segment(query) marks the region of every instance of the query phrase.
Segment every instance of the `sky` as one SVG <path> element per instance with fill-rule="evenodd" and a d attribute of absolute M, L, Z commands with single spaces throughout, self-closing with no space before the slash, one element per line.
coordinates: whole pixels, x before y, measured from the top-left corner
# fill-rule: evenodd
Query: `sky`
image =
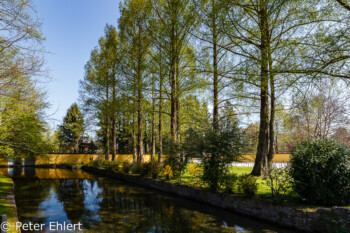
<path fill-rule="evenodd" d="M 98 45 L 99 38 L 104 35 L 104 28 L 107 23 L 117 26 L 117 21 L 119 17 L 119 0 L 33 0 L 37 12 L 42 22 L 42 30 L 43 34 L 46 39 L 43 44 L 45 48 L 49 52 L 46 56 L 46 69 L 48 70 L 49 82 L 45 86 L 47 93 L 47 100 L 51 106 L 46 110 L 48 123 L 54 128 L 62 122 L 67 110 L 73 102 L 78 102 L 79 92 L 79 80 L 83 79 L 84 75 L 84 66 L 90 57 L 90 53 L 94 47 Z"/>

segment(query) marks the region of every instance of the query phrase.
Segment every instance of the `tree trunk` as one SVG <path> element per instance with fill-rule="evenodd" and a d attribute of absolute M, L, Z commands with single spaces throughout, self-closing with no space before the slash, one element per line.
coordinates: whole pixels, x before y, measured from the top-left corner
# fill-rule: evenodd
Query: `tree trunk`
<path fill-rule="evenodd" d="M 138 73 L 138 153 L 138 157 L 137 161 L 143 163 L 144 161 L 143 156 L 144 152 L 143 143 L 143 107 L 142 102 L 143 98 L 142 93 L 142 78 L 141 69 L 139 66 Z"/>
<path fill-rule="evenodd" d="M 106 113 L 105 111 L 106 117 L 106 137 L 105 154 L 105 160 L 109 160 L 110 144 L 110 124 L 109 107 L 109 86 L 107 82 L 106 95 Z"/>
<path fill-rule="evenodd" d="M 133 143 L 133 163 L 136 163 L 137 161 L 137 146 L 136 131 L 136 118 L 135 113 L 131 114 L 133 115 L 133 129 L 132 133 Z"/>
<path fill-rule="evenodd" d="M 261 56 L 260 67 L 261 71 L 260 78 L 260 96 L 261 100 L 260 113 L 260 122 L 258 143 L 257 152 L 254 166 L 253 170 L 251 174 L 255 176 L 259 176 L 267 174 L 266 168 L 267 164 L 267 158 L 269 142 L 269 106 L 268 83 L 269 80 L 268 75 L 268 26 L 266 4 L 264 0 L 261 0 L 260 7 L 259 23 L 261 34 L 261 44 L 260 48 L 261 52 Z"/>
<path fill-rule="evenodd" d="M 116 134 L 116 123 L 115 114 L 113 114 L 112 123 L 112 138 L 113 142 L 112 155 L 112 161 L 115 161 L 116 159 L 117 144 L 116 139 L 117 141 Z"/>
<path fill-rule="evenodd" d="M 153 79 L 152 88 L 152 150 L 151 161 L 154 161 L 155 159 L 156 148 L 156 144 L 155 125 L 155 105 L 154 86 L 154 81 Z"/>
<path fill-rule="evenodd" d="M 159 149 L 158 158 L 158 162 L 161 163 L 163 162 L 162 155 L 163 151 L 162 138 L 162 107 L 163 103 L 162 98 L 162 91 L 163 79 L 163 75 L 161 71 L 161 59 L 160 57 L 160 61 L 159 65 L 160 71 L 159 88 L 159 111 L 158 113 L 159 117 L 158 121 L 159 120 L 158 126 L 159 132 Z"/>
<path fill-rule="evenodd" d="M 133 163 L 136 163 L 137 161 L 137 145 L 136 130 L 137 132 L 136 125 L 136 118 L 135 107 L 136 109 L 135 103 L 135 99 L 133 101 L 133 108 L 132 112 L 133 120 L 133 129 L 132 133 L 133 141 Z M 134 98 L 136 98 L 136 88 L 134 88 L 133 94 Z"/>
<path fill-rule="evenodd" d="M 177 98 L 178 100 L 177 91 L 176 69 L 176 55 L 177 53 L 175 33 L 175 24 L 176 12 L 172 12 L 171 17 L 172 21 L 171 26 L 172 27 L 170 40 L 171 48 L 170 70 L 171 95 L 171 138 L 173 143 L 176 144 L 178 135 L 177 130 L 178 124 L 177 119 L 178 121 L 177 104 Z M 174 9 L 175 11 L 175 6 L 171 6 L 173 11 Z M 174 4 L 173 1 L 172 4 Z"/>
<path fill-rule="evenodd" d="M 269 69 L 270 87 L 271 91 L 270 95 L 271 103 L 270 115 L 269 130 L 269 138 L 270 142 L 269 144 L 268 161 L 268 169 L 270 172 L 272 168 L 275 151 L 275 139 L 274 141 L 275 135 L 274 125 L 275 123 L 275 92 L 274 79 L 274 75 L 272 71 L 272 56 L 271 52 L 270 47 L 270 45 L 268 50 L 269 62 Z"/>
<path fill-rule="evenodd" d="M 116 157 L 117 146 L 116 131 L 116 88 L 115 77 L 113 77 L 113 90 L 112 94 L 113 100 L 112 105 L 113 103 L 112 114 L 112 139 L 113 141 L 112 146 L 113 144 L 112 153 L 112 161 L 115 161 Z"/>
<path fill-rule="evenodd" d="M 217 51 L 217 36 L 216 23 L 215 4 L 215 0 L 212 0 L 212 33 L 213 53 L 213 126 L 214 132 L 218 132 L 219 124 L 219 118 L 218 89 L 218 72 Z"/>
<path fill-rule="evenodd" d="M 179 56 L 176 56 L 175 65 L 176 63 L 176 69 L 175 73 L 176 81 L 176 139 L 175 143 L 177 148 L 177 143 L 181 142 L 180 137 L 180 126 L 181 128 L 180 119 L 180 107 L 179 90 L 180 85 L 179 82 L 180 78 L 179 77 L 180 73 L 179 62 Z"/>

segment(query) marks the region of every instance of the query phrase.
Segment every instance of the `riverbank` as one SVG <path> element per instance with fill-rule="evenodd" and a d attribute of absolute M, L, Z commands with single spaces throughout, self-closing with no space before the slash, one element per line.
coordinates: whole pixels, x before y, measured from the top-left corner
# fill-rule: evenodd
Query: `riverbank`
<path fill-rule="evenodd" d="M 281 226 L 309 232 L 350 232 L 350 209 L 334 207 L 332 208 L 320 208 L 313 211 L 286 206 L 278 205 L 262 200 L 245 198 L 239 195 L 227 195 L 217 192 L 211 192 L 207 190 L 186 186 L 181 186 L 165 181 L 148 178 L 137 175 L 114 172 L 93 167 L 83 166 L 82 170 L 99 175 L 121 180 L 173 194 L 193 200 L 201 202 L 225 209 L 230 211 L 273 223 Z"/>
<path fill-rule="evenodd" d="M 17 210 L 14 194 L 14 184 L 11 178 L 10 178 L 0 175 L 0 214 L 3 215 L 7 215 L 7 222 L 11 225 L 9 226 L 15 226 L 16 222 L 18 221 Z M 7 232 L 18 232 L 20 231 L 16 231 L 13 227 Z"/>

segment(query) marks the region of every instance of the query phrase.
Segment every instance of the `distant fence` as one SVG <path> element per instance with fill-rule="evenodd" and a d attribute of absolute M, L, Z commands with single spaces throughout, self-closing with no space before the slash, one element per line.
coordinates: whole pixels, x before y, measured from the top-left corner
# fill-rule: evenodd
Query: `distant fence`
<path fill-rule="evenodd" d="M 235 163 L 232 163 L 231 166 L 246 167 L 254 167 L 254 162 L 239 162 Z M 288 164 L 289 163 L 278 163 L 274 162 L 273 165 L 274 167 L 279 168 L 286 168 Z"/>
<path fill-rule="evenodd" d="M 11 165 L 21 165 L 25 166 L 44 165 L 49 165 L 72 164 L 86 164 L 92 161 L 96 160 L 100 160 L 105 161 L 105 154 L 43 154 L 32 158 L 27 158 L 15 163 L 12 159 L 6 160 L 4 159 L 0 160 L 0 165 L 4 166 Z M 117 154 L 115 162 L 124 162 L 126 161 L 131 163 L 133 160 L 133 154 Z M 151 154 L 144 154 L 144 162 L 150 162 Z M 111 161 L 112 155 L 109 155 L 109 161 Z M 158 156 L 155 157 L 158 158 Z"/>
<path fill-rule="evenodd" d="M 55 165 L 66 164 L 86 164 L 92 161 L 97 160 L 105 160 L 105 154 L 44 154 L 34 157 L 36 158 L 27 158 L 22 160 L 18 164 L 25 166 L 44 165 L 50 165 L 57 164 Z M 253 166 L 255 159 L 255 154 L 245 154 L 241 156 L 241 163 L 233 163 L 232 166 L 244 166 Z M 280 167 L 284 167 L 286 163 L 288 163 L 290 159 L 290 154 L 275 154 L 274 161 L 275 166 Z M 116 162 L 122 162 L 126 161 L 131 163 L 133 160 L 133 154 L 116 154 Z M 0 165 L 4 166 L 11 165 L 15 165 L 15 163 L 11 160 L 0 159 Z M 150 162 L 151 154 L 144 154 L 144 162 Z M 193 162 L 200 163 L 200 159 L 192 158 Z M 113 155 L 109 155 L 109 159 L 110 161 Z M 167 157 L 164 154 L 163 157 Z M 158 158 L 158 156 L 155 157 Z"/>
<path fill-rule="evenodd" d="M 230 164 L 231 166 L 246 167 L 253 167 L 254 165 L 255 158 L 255 154 L 245 154 L 240 157 L 242 157 L 242 161 L 238 162 L 235 162 Z M 273 165 L 274 167 L 279 168 L 285 168 L 288 164 L 291 155 L 286 153 L 282 154 L 275 154 Z M 195 158 L 194 159 L 193 157 L 192 162 L 197 163 L 201 163 L 201 159 Z"/>

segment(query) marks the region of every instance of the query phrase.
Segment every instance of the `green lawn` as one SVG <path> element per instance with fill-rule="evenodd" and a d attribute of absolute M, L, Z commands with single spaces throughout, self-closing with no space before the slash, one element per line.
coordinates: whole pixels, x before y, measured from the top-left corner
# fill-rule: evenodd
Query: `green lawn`
<path fill-rule="evenodd" d="M 266 183 L 262 178 L 258 178 L 258 190 L 257 195 L 264 195 L 271 196 L 271 191 L 269 187 L 268 187 Z M 187 185 L 191 185 L 201 187 L 205 187 L 201 184 L 196 183 L 189 173 L 187 168 L 181 178 L 182 183 Z M 251 167 L 238 167 L 232 166 L 234 167 L 230 167 L 230 171 L 237 174 L 237 175 L 250 174 L 253 168 Z M 177 181 L 174 182 L 178 182 L 178 179 Z"/>
<path fill-rule="evenodd" d="M 257 195 L 264 195 L 271 196 L 271 191 L 270 187 L 268 187 L 266 183 L 262 178 L 258 178 L 258 190 Z M 239 175 L 248 174 L 250 174 L 251 173 L 253 168 L 251 167 L 240 167 L 232 166 L 234 167 L 230 167 L 230 171 Z"/>
<path fill-rule="evenodd" d="M 17 216 L 16 209 L 11 204 L 7 202 L 6 198 L 9 193 L 10 193 L 12 188 L 13 188 L 13 182 L 11 178 L 5 177 L 0 175 L 0 214 L 6 214 L 7 216 L 7 220 L 11 225 L 11 226 L 15 226 L 16 221 L 18 221 Z M 17 232 L 17 231 L 13 229 L 15 228 L 13 227 L 7 232 Z"/>

